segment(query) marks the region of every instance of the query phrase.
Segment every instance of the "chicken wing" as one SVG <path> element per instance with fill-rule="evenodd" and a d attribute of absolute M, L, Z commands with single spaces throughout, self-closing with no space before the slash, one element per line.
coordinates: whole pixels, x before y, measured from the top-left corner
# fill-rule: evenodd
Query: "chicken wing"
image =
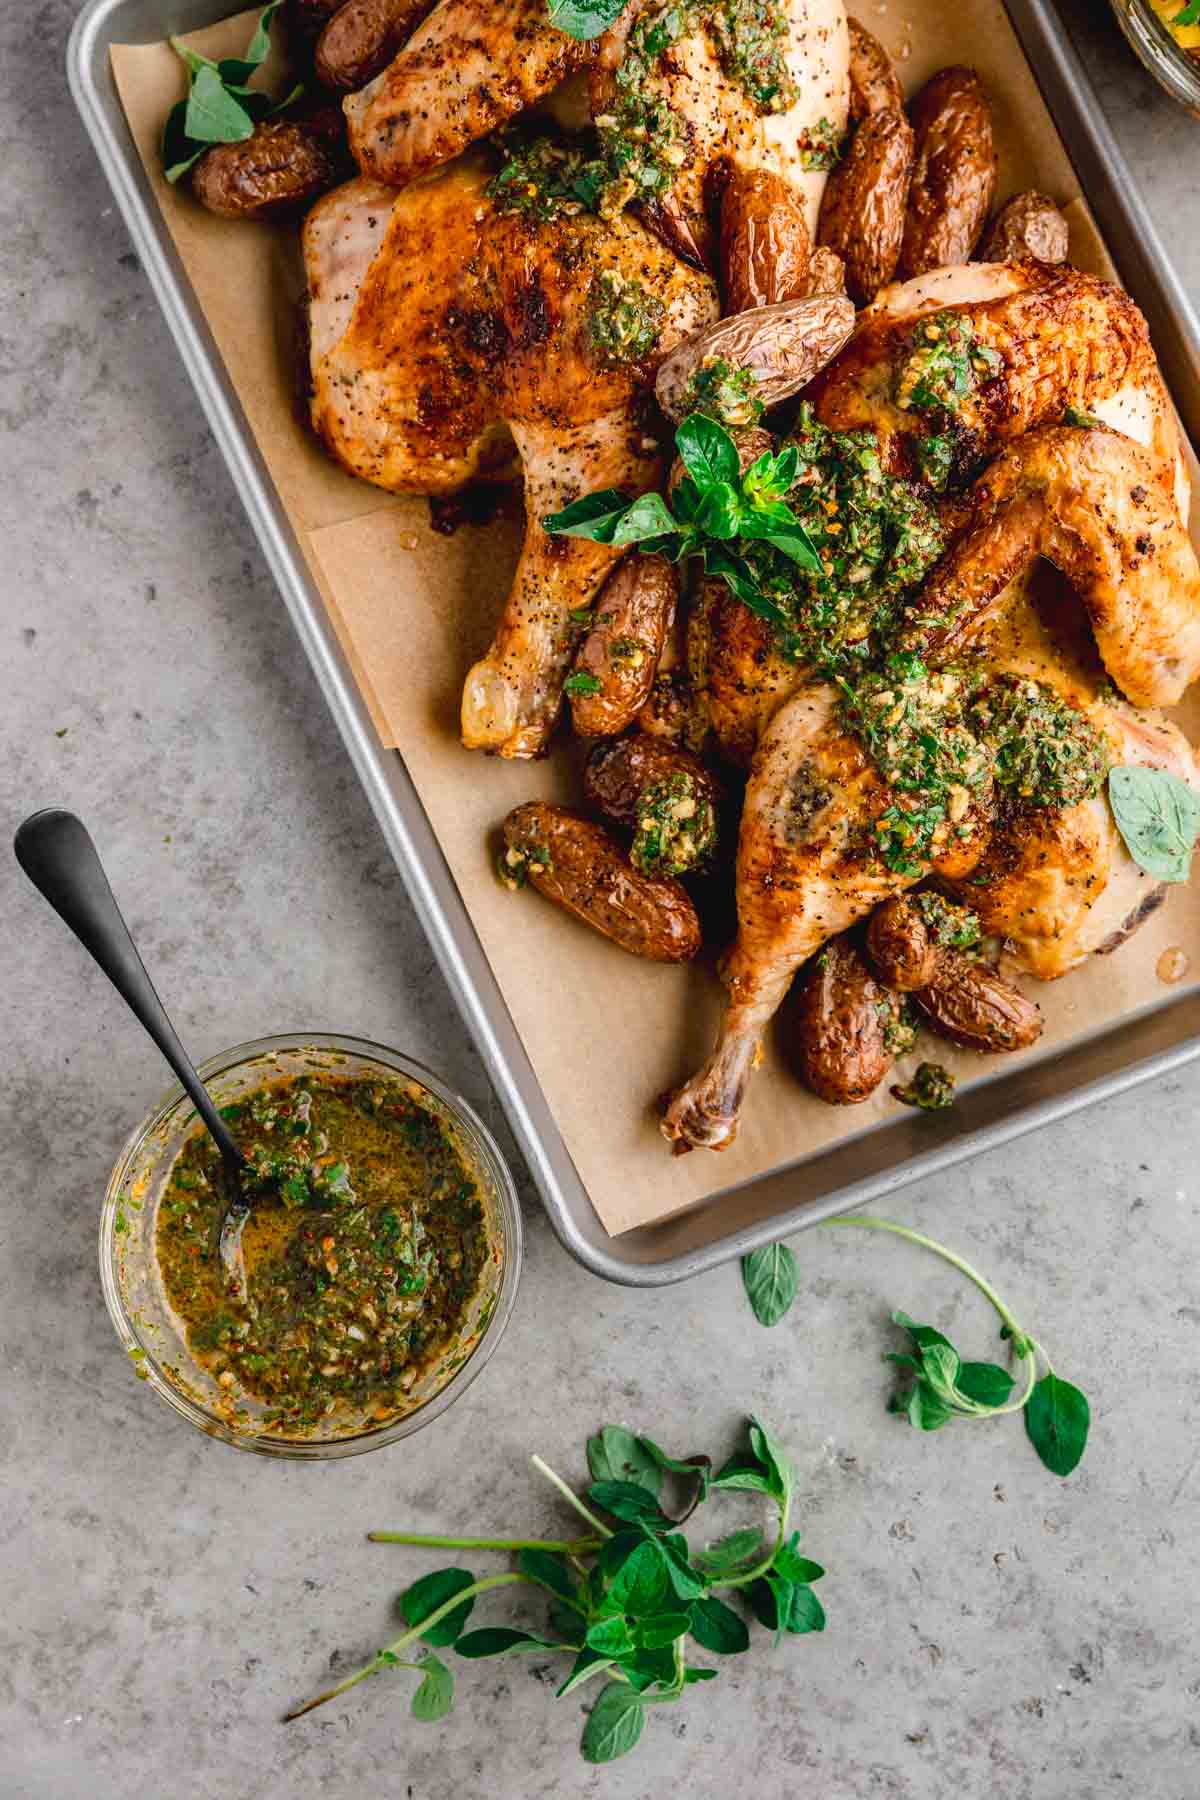
<path fill-rule="evenodd" d="M 539 518 L 583 494 L 610 487 L 643 492 L 661 477 L 660 449 L 641 412 L 657 355 L 714 319 L 717 303 L 712 282 L 679 262 L 630 215 L 604 221 L 587 214 L 547 223 L 500 211 L 489 193 L 489 167 L 478 153 L 399 193 L 362 177 L 323 199 L 307 220 L 304 245 L 309 284 L 313 424 L 332 453 L 351 472 L 392 492 L 448 493 L 477 476 L 511 473 L 514 444 L 525 475 L 528 522 L 524 551 L 494 645 L 467 678 L 463 704 L 463 742 L 511 757 L 537 756 L 545 746 L 561 703 L 561 683 L 575 645 L 567 613 L 586 606 L 620 552 L 579 538 L 545 536 Z M 614 360 L 596 339 L 597 308 L 613 293 L 637 305 L 652 327 L 653 349 L 632 360 Z"/>
<path fill-rule="evenodd" d="M 397 187 L 455 157 L 475 141 L 518 114 L 594 59 L 596 43 L 575 39 L 550 24 L 545 0 L 441 0 L 380 76 L 345 101 L 351 150 L 363 173 Z"/>
<path fill-rule="evenodd" d="M 1186 517 L 1188 490 L 1173 413 L 1152 349 L 1145 320 L 1128 295 L 1116 285 L 1065 266 L 1025 262 L 1017 264 L 973 264 L 940 270 L 885 289 L 861 314 L 855 337 L 810 390 L 819 419 L 835 429 L 875 428 L 888 466 L 905 473 L 922 438 L 952 434 L 956 473 L 968 479 L 1007 442 L 1039 426 L 1059 422 L 1069 407 L 1090 413 L 1142 443 L 1152 455 L 1160 482 L 1175 495 L 1180 515 Z M 904 371 L 911 367 L 917 323 L 952 313 L 978 346 L 983 367 L 969 391 L 957 398 L 953 418 L 935 408 L 924 409 L 901 390 Z"/>
<path fill-rule="evenodd" d="M 900 645 L 930 662 L 951 662 L 974 640 L 1014 581 L 1040 556 L 1054 563 L 1069 579 L 1085 606 L 1105 668 L 1127 697 L 1139 705 L 1175 704 L 1200 672 L 1200 564 L 1171 496 L 1159 484 L 1152 455 L 1118 432 L 1050 425 L 1019 438 L 991 465 L 969 495 L 965 509 L 972 522 L 953 544 L 908 614 Z"/>

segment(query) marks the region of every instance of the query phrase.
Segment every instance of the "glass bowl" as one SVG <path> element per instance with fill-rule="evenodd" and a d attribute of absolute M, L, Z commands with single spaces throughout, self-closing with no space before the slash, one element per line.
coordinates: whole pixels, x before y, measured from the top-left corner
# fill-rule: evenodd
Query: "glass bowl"
<path fill-rule="evenodd" d="M 503 1335 L 515 1298 L 522 1256 L 522 1223 L 513 1181 L 491 1135 L 466 1102 L 420 1064 L 392 1049 L 348 1036 L 296 1032 L 239 1045 L 201 1064 L 198 1071 L 217 1104 L 225 1106 L 268 1079 L 319 1069 L 343 1075 L 384 1075 L 416 1086 L 423 1104 L 436 1113 L 477 1182 L 492 1251 L 464 1324 L 444 1353 L 412 1386 L 410 1409 L 379 1422 L 335 1413 L 318 1430 L 302 1437 L 275 1431 L 263 1420 L 261 1403 L 243 1393 L 228 1395 L 193 1355 L 165 1293 L 155 1253 L 156 1215 L 175 1159 L 197 1118 L 182 1088 L 174 1086 L 127 1142 L 109 1180 L 100 1225 L 100 1269 L 104 1295 L 113 1323 L 138 1376 L 184 1418 L 210 1436 L 259 1454 L 300 1459 L 343 1457 L 379 1448 L 408 1436 L 443 1413 L 483 1369 Z"/>
<path fill-rule="evenodd" d="M 1123 33 L 1142 63 L 1167 93 L 1196 116 L 1200 117 L 1200 60 L 1196 60 L 1178 43 L 1165 20 L 1148 0 L 1111 0 L 1113 12 Z M 1185 0 L 1179 0 L 1173 11 L 1180 11 Z"/>

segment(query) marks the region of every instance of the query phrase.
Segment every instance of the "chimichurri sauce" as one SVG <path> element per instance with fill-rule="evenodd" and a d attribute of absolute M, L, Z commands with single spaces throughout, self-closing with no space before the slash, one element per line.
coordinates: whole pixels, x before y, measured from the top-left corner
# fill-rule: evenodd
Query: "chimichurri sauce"
<path fill-rule="evenodd" d="M 491 1251 L 476 1181 L 443 1121 L 405 1084 L 315 1072 L 270 1082 L 223 1111 L 252 1166 L 247 1188 L 254 1201 L 242 1235 L 249 1303 L 241 1304 L 227 1292 L 218 1249 L 220 1227 L 232 1196 L 219 1154 L 206 1133 L 197 1129 L 174 1163 L 158 1213 L 155 1249 L 167 1297 L 184 1326 L 193 1355 L 235 1399 L 239 1390 L 265 1404 L 270 1425 L 301 1435 L 340 1406 L 381 1420 L 409 1409 L 412 1384 L 456 1340 Z"/>

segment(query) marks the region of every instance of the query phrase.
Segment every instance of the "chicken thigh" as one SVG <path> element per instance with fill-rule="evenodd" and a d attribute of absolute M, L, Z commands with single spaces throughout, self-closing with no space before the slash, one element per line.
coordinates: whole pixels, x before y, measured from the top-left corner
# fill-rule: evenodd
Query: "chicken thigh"
<path fill-rule="evenodd" d="M 361 177 L 323 199 L 308 218 L 303 242 L 310 292 L 312 422 L 332 454 L 352 473 L 392 492 L 449 493 L 478 475 L 511 473 L 514 444 L 525 476 L 527 528 L 520 564 L 493 646 L 466 678 L 462 717 L 464 743 L 509 757 L 533 757 L 544 749 L 561 705 L 561 685 L 578 636 L 567 615 L 587 606 L 621 552 L 581 538 L 546 536 L 539 520 L 582 494 L 614 486 L 635 494 L 654 486 L 662 473 L 659 446 L 643 415 L 643 397 L 658 355 L 715 318 L 717 303 L 711 281 L 680 263 L 630 215 L 604 221 L 587 214 L 548 223 L 501 211 L 489 193 L 489 167 L 478 153 L 399 193 Z M 596 332 L 598 311 L 615 303 L 632 307 L 651 335 L 638 360 L 615 360 Z"/>

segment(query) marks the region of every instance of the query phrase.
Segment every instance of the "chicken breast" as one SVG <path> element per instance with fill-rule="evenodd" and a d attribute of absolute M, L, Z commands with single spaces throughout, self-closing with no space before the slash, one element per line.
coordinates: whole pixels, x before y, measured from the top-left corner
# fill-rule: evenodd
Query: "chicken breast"
<path fill-rule="evenodd" d="M 498 210 L 488 193 L 488 167 L 475 155 L 399 193 L 362 177 L 320 201 L 307 222 L 303 241 L 310 294 L 312 422 L 333 456 L 352 473 L 392 492 L 448 493 L 475 477 L 523 471 L 528 524 L 521 560 L 494 644 L 468 677 L 462 706 L 465 744 L 516 757 L 540 755 L 553 728 L 576 636 L 566 615 L 587 605 L 622 552 L 578 537 L 547 537 L 539 520 L 584 494 L 614 486 L 636 494 L 656 484 L 663 472 L 659 446 L 642 415 L 657 356 L 716 317 L 717 300 L 711 281 L 680 263 L 629 214 L 605 221 L 586 214 L 549 223 Z M 596 335 L 598 311 L 612 294 L 638 308 L 649 335 L 634 357 L 614 359 Z"/>

